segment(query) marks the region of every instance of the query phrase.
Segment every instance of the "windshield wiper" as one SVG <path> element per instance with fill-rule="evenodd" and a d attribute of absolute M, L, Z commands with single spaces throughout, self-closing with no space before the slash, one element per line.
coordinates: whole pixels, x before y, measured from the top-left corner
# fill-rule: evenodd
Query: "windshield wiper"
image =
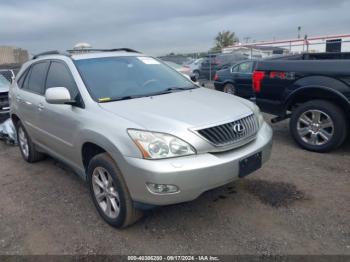
<path fill-rule="evenodd" d="M 111 99 L 107 101 L 104 102 L 111 102 L 116 101 L 127 100 L 136 98 L 145 97 L 142 95 L 130 95 L 128 96 L 118 97 Z"/>
<path fill-rule="evenodd" d="M 167 92 L 171 91 L 175 91 L 179 90 L 180 91 L 185 90 L 189 90 L 193 89 L 198 88 L 198 87 L 194 85 L 195 86 L 189 87 L 172 87 L 168 88 L 165 90 L 163 91 Z"/>
<path fill-rule="evenodd" d="M 171 93 L 174 91 L 181 91 L 194 89 L 199 87 L 195 86 L 192 86 L 194 87 L 171 87 L 161 91 L 147 94 L 139 95 L 132 95 L 120 97 L 118 97 L 104 101 L 100 101 L 100 103 L 110 102 L 117 101 L 128 100 L 136 98 L 147 97 L 159 95 Z"/>

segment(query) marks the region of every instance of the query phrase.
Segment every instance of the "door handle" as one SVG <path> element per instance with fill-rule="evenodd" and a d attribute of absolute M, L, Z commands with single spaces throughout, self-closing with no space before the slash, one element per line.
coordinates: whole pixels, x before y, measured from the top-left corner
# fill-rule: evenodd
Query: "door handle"
<path fill-rule="evenodd" d="M 44 109 L 44 105 L 40 103 L 38 106 L 38 110 L 41 111 Z"/>

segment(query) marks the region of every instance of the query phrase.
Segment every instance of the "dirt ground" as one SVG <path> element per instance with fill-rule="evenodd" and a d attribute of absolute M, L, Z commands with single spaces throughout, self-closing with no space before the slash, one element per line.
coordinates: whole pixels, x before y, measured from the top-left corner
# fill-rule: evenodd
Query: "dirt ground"
<path fill-rule="evenodd" d="M 18 148 L 0 142 L 0 254 L 195 254 L 350 254 L 350 142 L 338 150 L 329 154 L 318 154 L 302 150 L 295 145 L 288 133 L 288 121 L 274 125 L 274 145 L 271 160 L 260 170 L 244 179 L 204 194 L 193 202 L 160 208 L 148 212 L 143 219 L 133 226 L 123 230 L 117 230 L 104 223 L 95 210 L 85 185 L 80 179 L 61 164 L 51 159 L 35 164 L 27 164 L 21 158 Z"/>

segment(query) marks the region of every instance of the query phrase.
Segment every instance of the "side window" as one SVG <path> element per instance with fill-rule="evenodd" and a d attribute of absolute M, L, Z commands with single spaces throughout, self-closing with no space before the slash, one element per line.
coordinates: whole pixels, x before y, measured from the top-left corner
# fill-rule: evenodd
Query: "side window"
<path fill-rule="evenodd" d="M 47 89 L 53 87 L 65 87 L 69 90 L 72 99 L 77 99 L 79 92 L 74 79 L 73 78 L 67 67 L 63 64 L 64 63 L 52 61 L 50 66 L 48 74 L 46 83 L 46 87 Z"/>
<path fill-rule="evenodd" d="M 35 93 L 40 94 L 44 94 L 44 88 L 47 70 L 48 66 L 48 62 L 40 62 L 33 65 L 32 65 L 30 74 L 25 78 L 28 78 L 28 83 L 27 85 L 25 84 L 24 88 Z"/>
<path fill-rule="evenodd" d="M 241 63 L 239 67 L 239 72 L 242 73 L 252 73 L 253 65 L 253 63 L 251 62 L 247 62 L 245 63 Z"/>
<path fill-rule="evenodd" d="M 239 70 L 239 65 L 232 67 L 231 71 L 234 73 L 237 73 Z"/>

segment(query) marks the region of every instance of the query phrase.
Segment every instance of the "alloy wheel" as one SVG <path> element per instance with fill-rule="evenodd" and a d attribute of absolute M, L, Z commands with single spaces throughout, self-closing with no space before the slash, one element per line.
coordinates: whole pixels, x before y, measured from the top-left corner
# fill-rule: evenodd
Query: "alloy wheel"
<path fill-rule="evenodd" d="M 196 79 L 196 81 L 198 81 L 200 76 L 199 72 L 197 70 L 196 72 L 195 70 L 194 75 Z"/>
<path fill-rule="evenodd" d="M 298 134 L 303 141 L 308 144 L 313 145 L 322 146 L 330 141 L 334 134 L 334 125 L 333 121 L 329 115 L 322 111 L 318 110 L 308 110 L 301 114 L 297 122 L 297 130 Z"/>
<path fill-rule="evenodd" d="M 29 148 L 28 139 L 25 132 L 24 131 L 22 127 L 19 127 L 18 131 L 18 135 L 20 148 L 22 152 L 26 159 L 27 158 L 29 157 Z"/>
<path fill-rule="evenodd" d="M 106 169 L 102 167 L 96 167 L 93 172 L 92 179 L 93 190 L 95 198 L 99 206 L 106 216 L 112 219 L 117 218 L 120 212 L 120 198 L 113 181 L 112 177 Z"/>
<path fill-rule="evenodd" d="M 224 86 L 224 90 L 222 90 L 226 93 L 234 95 L 235 93 L 235 87 L 231 84 L 227 84 Z"/>

